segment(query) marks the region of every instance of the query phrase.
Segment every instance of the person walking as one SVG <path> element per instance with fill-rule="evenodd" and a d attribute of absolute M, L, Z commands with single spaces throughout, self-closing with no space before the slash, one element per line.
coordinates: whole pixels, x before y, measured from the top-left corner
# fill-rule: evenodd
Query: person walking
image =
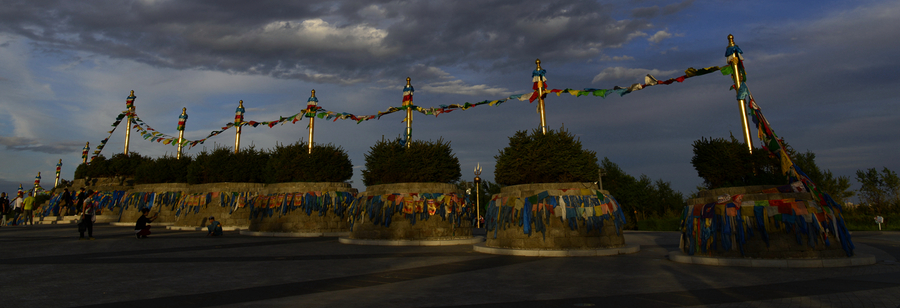
<path fill-rule="evenodd" d="M 11 210 L 10 203 L 5 192 L 3 192 L 0 196 L 0 227 L 8 225 L 7 224 L 7 217 L 10 213 Z"/>
<path fill-rule="evenodd" d="M 25 198 L 23 202 L 24 217 L 23 226 L 27 226 L 29 222 L 30 222 L 33 227 L 33 210 L 35 201 L 35 197 L 30 195 L 29 196 Z"/>
<path fill-rule="evenodd" d="M 81 221 L 78 228 L 80 235 L 80 240 L 85 240 L 85 231 L 88 231 L 88 240 L 94 240 L 93 234 L 93 225 L 95 218 L 95 212 L 93 202 L 87 200 L 83 202 L 81 214 Z"/>
<path fill-rule="evenodd" d="M 13 213 L 12 214 L 13 218 L 12 221 L 12 225 L 14 226 L 18 225 L 18 221 L 20 216 L 21 216 L 23 209 L 23 199 L 21 195 L 19 195 L 11 201 L 12 203 L 12 209 Z"/>

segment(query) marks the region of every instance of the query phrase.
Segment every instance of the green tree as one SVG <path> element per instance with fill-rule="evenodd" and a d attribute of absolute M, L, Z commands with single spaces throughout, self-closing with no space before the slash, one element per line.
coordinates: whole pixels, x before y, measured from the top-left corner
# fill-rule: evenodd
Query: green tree
<path fill-rule="evenodd" d="M 545 134 L 535 128 L 530 135 L 525 131 L 519 131 L 513 136 L 509 138 L 509 146 L 501 150 L 499 154 L 495 156 L 496 164 L 494 178 L 499 185 L 512 185 L 536 183 L 593 182 L 597 179 L 599 168 L 595 152 L 583 149 L 580 141 L 567 131 L 563 129 L 556 131 L 550 130 Z"/>
<path fill-rule="evenodd" d="M 889 211 L 900 210 L 900 179 L 896 172 L 884 167 L 880 174 L 874 167 L 866 170 L 857 170 L 856 175 L 857 181 L 862 185 L 858 191 L 860 200 L 874 210 L 879 214 L 885 211 Z"/>
<path fill-rule="evenodd" d="M 628 218 L 628 227 L 634 229 L 639 221 L 647 219 L 678 217 L 685 202 L 683 194 L 672 189 L 670 183 L 662 180 L 652 181 L 646 174 L 636 178 L 624 172 L 619 166 L 605 157 L 600 164 L 605 174 L 603 178 L 603 189 L 609 191 L 616 199 L 622 207 L 625 214 Z"/>
<path fill-rule="evenodd" d="M 815 161 L 816 155 L 807 150 L 807 152 L 795 154 L 792 158 L 793 162 L 814 182 L 821 191 L 830 195 L 837 203 L 842 204 L 855 194 L 854 190 L 850 190 L 851 185 L 849 176 L 841 176 L 835 177 L 829 169 L 822 171 L 817 165 Z"/>
<path fill-rule="evenodd" d="M 713 189 L 723 187 L 745 186 L 752 185 L 777 185 L 786 184 L 788 178 L 782 174 L 779 159 L 760 149 L 755 150 L 751 155 L 744 143 L 740 142 L 732 135 L 729 140 L 722 138 L 702 138 L 693 142 L 693 155 L 691 162 L 698 174 L 702 178 L 707 189 Z M 789 156 L 794 157 L 794 151 L 785 143 Z"/>
<path fill-rule="evenodd" d="M 417 140 L 412 140 L 409 148 L 401 145 L 398 139 L 392 140 L 382 140 L 375 144 L 365 156 L 366 160 L 366 169 L 362 171 L 364 185 L 372 185 L 411 182 L 424 182 L 453 183 L 458 181 L 461 176 L 461 171 L 458 159 L 454 155 L 449 141 L 445 143 L 441 138 L 434 142 Z"/>

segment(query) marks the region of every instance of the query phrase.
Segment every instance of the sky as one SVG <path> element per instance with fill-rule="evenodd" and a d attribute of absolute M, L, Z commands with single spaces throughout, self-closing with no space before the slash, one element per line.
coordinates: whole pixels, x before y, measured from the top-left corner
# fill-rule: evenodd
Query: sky
<path fill-rule="evenodd" d="M 238 101 L 244 100 L 245 120 L 270 121 L 302 111 L 313 88 L 322 109 L 367 116 L 400 105 L 407 76 L 415 90 L 414 105 L 426 107 L 501 99 L 514 94 L 530 93 L 536 58 L 541 60 L 550 89 L 614 88 L 643 82 L 648 73 L 660 80 L 681 76 L 685 69 L 724 65 L 729 33 L 744 52 L 748 88 L 776 133 L 798 151 L 814 151 L 819 167 L 853 179 L 857 170 L 871 168 L 900 170 L 900 115 L 895 91 L 900 88 L 900 42 L 900 1 L 680 1 L 312 1 L 200 1 L 192 0 L 64 1 L 6 0 L 0 8 L 0 177 L 0 191 L 13 193 L 20 183 L 29 188 L 40 171 L 44 188 L 52 186 L 57 161 L 63 159 L 61 178 L 72 179 L 86 141 L 94 148 L 105 138 L 133 89 L 137 113 L 149 126 L 174 137 L 181 108 L 187 108 L 186 139 L 199 140 L 233 120 Z M 579 138 L 585 148 L 611 160 L 629 174 L 665 180 L 687 195 L 703 182 L 690 164 L 693 142 L 701 138 L 741 138 L 740 110 L 728 76 L 713 73 L 670 85 L 653 86 L 621 97 L 551 95 L 546 98 L 546 123 L 550 129 L 564 128 Z M 483 168 L 482 179 L 493 181 L 495 157 L 516 131 L 538 129 L 541 122 L 534 102 L 512 100 L 496 106 L 480 106 L 436 116 L 413 114 L 413 139 L 449 141 L 462 167 L 463 180 L 471 181 L 476 164 Z M 316 121 L 314 143 L 331 143 L 346 150 L 354 166 L 353 186 L 365 191 L 361 175 L 369 149 L 381 138 L 394 139 L 405 131 L 403 111 L 360 123 L 350 120 Z M 263 149 L 307 139 L 307 119 L 293 124 L 244 128 L 241 144 Z M 175 147 L 147 141 L 133 133 L 129 151 L 152 157 L 175 154 Z M 232 129 L 184 152 L 188 155 L 235 144 Z M 107 157 L 123 152 L 124 128 L 117 129 L 101 153 Z"/>

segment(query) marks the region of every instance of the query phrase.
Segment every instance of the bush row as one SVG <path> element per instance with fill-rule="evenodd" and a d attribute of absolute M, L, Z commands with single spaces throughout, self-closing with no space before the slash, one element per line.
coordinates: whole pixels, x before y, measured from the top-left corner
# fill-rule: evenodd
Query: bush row
<path fill-rule="evenodd" d="M 101 156 L 97 157 L 88 164 L 79 165 L 75 173 L 75 179 L 121 176 L 134 176 L 135 184 L 170 183 L 185 183 L 195 184 L 225 182 L 272 183 L 285 182 L 347 182 L 352 176 L 352 164 L 349 157 L 343 149 L 330 144 L 314 146 L 311 154 L 306 144 L 301 142 L 291 145 L 280 145 L 268 151 L 257 150 L 253 147 L 234 153 L 232 149 L 223 147 L 201 152 L 194 157 L 184 156 L 180 159 L 170 156 L 166 156 L 154 159 L 143 157 L 136 153 L 128 155 L 118 154 L 108 160 Z"/>

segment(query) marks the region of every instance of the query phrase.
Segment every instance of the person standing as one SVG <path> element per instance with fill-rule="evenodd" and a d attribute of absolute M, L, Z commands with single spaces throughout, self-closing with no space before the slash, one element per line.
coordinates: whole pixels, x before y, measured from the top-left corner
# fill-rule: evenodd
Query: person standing
<path fill-rule="evenodd" d="M 10 203 L 5 192 L 3 192 L 0 196 L 0 227 L 8 225 L 7 224 L 7 217 L 10 213 L 11 209 L 10 207 Z"/>
<path fill-rule="evenodd" d="M 81 215 L 81 222 L 79 225 L 80 240 L 85 240 L 85 231 L 88 231 L 88 240 L 94 240 L 94 237 L 92 236 L 93 230 L 93 223 L 95 219 L 95 214 L 93 202 L 86 200 L 83 204 Z"/>
<path fill-rule="evenodd" d="M 84 204 L 85 199 L 87 199 L 87 194 L 84 187 L 81 187 L 77 196 L 76 211 L 82 209 Z"/>
<path fill-rule="evenodd" d="M 148 218 L 148 214 L 150 210 L 146 208 L 141 209 L 142 215 L 143 216 L 139 217 L 136 223 L 135 228 L 136 237 L 139 239 L 143 238 L 147 238 L 148 235 L 151 234 L 150 230 L 151 226 L 147 224 L 153 221 L 158 217 L 158 214 L 153 216 L 152 218 Z"/>
<path fill-rule="evenodd" d="M 29 222 L 30 222 L 33 227 L 33 209 L 35 201 L 35 197 L 30 195 L 24 199 L 24 208 L 23 206 L 25 218 L 24 219 L 23 226 L 27 226 Z"/>
<path fill-rule="evenodd" d="M 62 204 L 62 208 L 60 212 L 60 216 L 67 216 L 72 209 L 72 198 L 68 188 L 65 188 L 63 193 L 61 197 Z"/>

